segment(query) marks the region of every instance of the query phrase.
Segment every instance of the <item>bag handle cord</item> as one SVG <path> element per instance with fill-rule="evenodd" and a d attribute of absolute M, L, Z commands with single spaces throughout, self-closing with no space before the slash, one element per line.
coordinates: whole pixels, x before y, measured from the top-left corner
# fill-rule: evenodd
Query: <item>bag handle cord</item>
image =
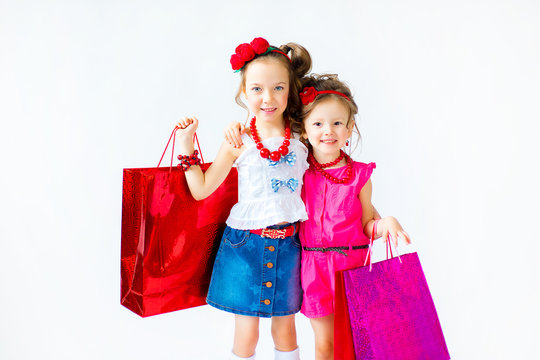
<path fill-rule="evenodd" d="M 176 132 L 180 128 L 176 126 L 173 130 L 169 138 L 161 157 L 158 163 L 157 167 L 159 168 L 159 167 L 164 156 L 171 141 L 171 139 L 173 139 L 170 165 L 170 172 L 172 171 L 172 167 L 174 156 L 174 149 L 176 136 Z M 204 160 L 199 142 L 196 132 L 193 137 L 197 145 L 201 159 L 202 163 L 205 164 Z"/>

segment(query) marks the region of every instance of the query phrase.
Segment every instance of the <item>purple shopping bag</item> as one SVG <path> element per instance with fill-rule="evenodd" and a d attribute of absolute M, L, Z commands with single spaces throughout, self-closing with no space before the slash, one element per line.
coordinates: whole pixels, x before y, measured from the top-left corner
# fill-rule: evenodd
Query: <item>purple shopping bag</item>
<path fill-rule="evenodd" d="M 446 360 L 450 358 L 435 308 L 417 253 L 411 253 L 362 267 L 348 270 L 343 273 L 355 354 L 357 360 Z"/>

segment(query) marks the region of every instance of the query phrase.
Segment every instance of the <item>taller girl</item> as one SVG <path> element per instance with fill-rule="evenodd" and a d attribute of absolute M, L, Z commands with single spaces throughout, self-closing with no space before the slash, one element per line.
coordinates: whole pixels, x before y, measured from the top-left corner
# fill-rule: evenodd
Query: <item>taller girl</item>
<path fill-rule="evenodd" d="M 300 80 L 311 68 L 310 54 L 298 44 L 289 43 L 278 48 L 271 46 L 263 38 L 256 38 L 252 42 L 239 45 L 231 58 L 232 68 L 241 73 L 241 82 L 236 98 L 237 103 L 246 108 L 240 97 L 247 99 L 247 107 L 252 117 L 249 129 L 242 139 L 245 145 L 237 149 L 224 141 L 214 162 L 204 174 L 198 166 L 189 166 L 189 160 L 184 161 L 188 186 L 195 199 L 202 199 L 210 195 L 223 182 L 233 165 L 237 165 L 239 201 L 231 210 L 214 265 L 207 301 L 212 306 L 235 314 L 235 332 L 232 359 L 253 359 L 258 340 L 259 317 L 272 317 L 272 335 L 275 346 L 275 359 L 299 359 L 294 316 L 300 309 L 302 298 L 300 279 L 301 248 L 299 243 L 297 222 L 308 219 L 300 193 L 303 175 L 308 166 L 307 149 L 290 130 L 289 118 L 296 117 L 301 109 L 299 96 Z M 184 118 L 177 124 L 181 140 L 180 151 L 187 155 L 194 153 L 192 137 L 198 125 L 197 118 Z"/>

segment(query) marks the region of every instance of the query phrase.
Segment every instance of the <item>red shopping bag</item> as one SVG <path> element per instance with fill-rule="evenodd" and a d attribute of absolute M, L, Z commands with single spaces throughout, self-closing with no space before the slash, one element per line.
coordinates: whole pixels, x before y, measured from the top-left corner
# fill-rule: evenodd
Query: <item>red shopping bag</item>
<path fill-rule="evenodd" d="M 335 322 L 349 322 L 354 350 L 354 357 L 336 357 L 336 359 L 411 360 L 417 359 L 446 360 L 450 358 L 435 308 L 417 253 L 410 253 L 366 266 L 343 271 L 341 293 L 347 300 L 348 315 L 342 316 Z M 351 349 L 351 342 L 340 344 L 345 351 Z"/>
<path fill-rule="evenodd" d="M 233 168 L 221 186 L 209 197 L 201 201 L 194 200 L 188 188 L 183 171 L 176 167 L 172 168 L 172 155 L 170 167 L 158 168 L 136 168 L 123 170 L 122 222 L 121 247 L 121 304 L 141 316 L 145 317 L 206 304 L 206 297 L 214 260 L 230 209 L 237 201 L 237 171 Z M 200 167 L 205 171 L 210 164 L 205 164 Z"/>

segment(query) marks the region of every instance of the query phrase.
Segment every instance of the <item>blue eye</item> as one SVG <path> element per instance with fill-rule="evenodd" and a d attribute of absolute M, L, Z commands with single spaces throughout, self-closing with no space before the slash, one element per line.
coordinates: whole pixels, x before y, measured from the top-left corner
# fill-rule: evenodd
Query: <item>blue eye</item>
<path fill-rule="evenodd" d="M 261 90 L 261 88 L 259 87 L 253 87 L 252 90 L 253 91 L 257 92 Z"/>
<path fill-rule="evenodd" d="M 281 91 L 284 90 L 284 87 L 282 86 L 277 86 L 276 85 L 275 90 Z"/>

